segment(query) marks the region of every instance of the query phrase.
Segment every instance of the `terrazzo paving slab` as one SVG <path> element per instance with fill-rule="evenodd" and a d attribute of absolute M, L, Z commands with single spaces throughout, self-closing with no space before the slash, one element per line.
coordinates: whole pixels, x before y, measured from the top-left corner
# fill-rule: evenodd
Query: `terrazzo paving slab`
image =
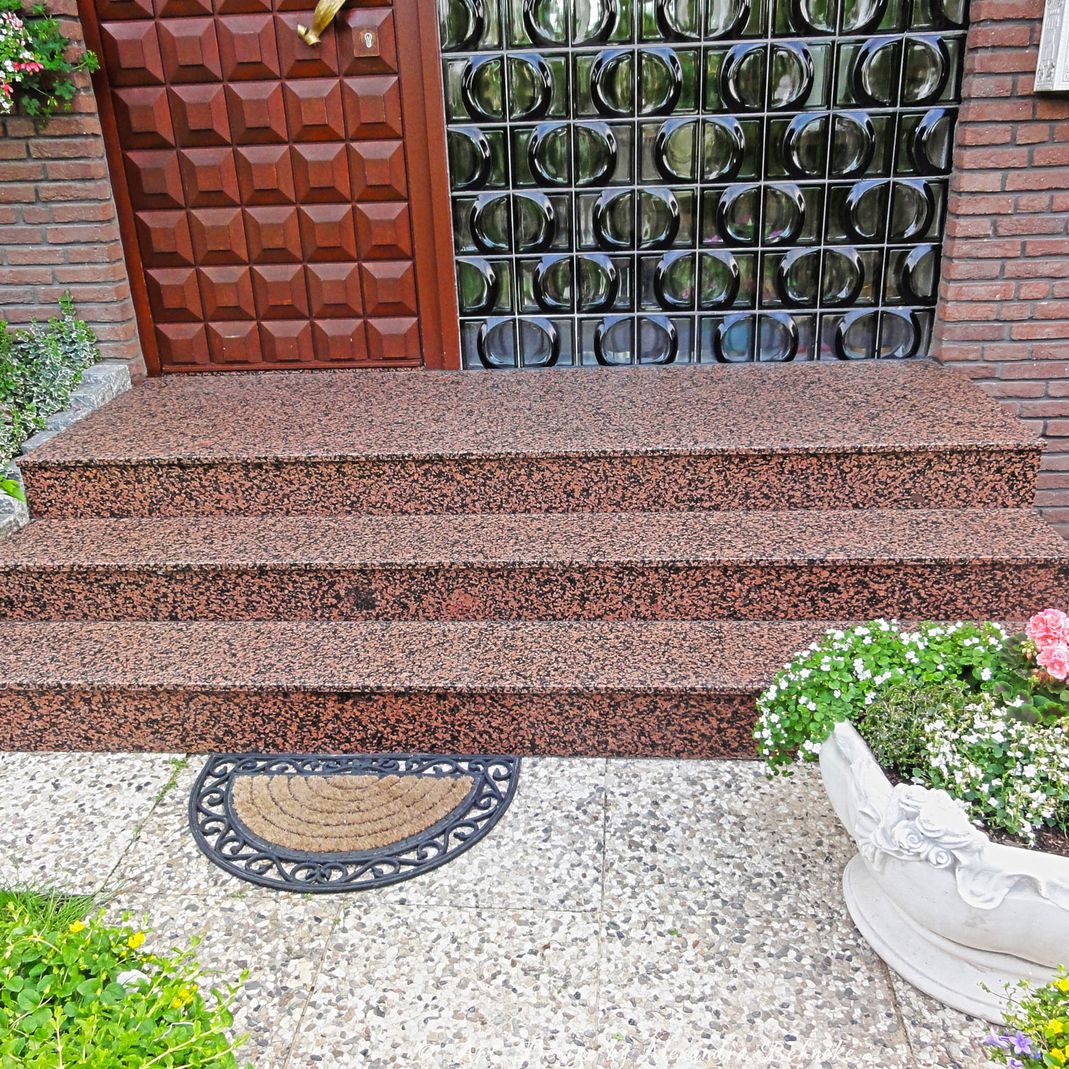
<path fill-rule="evenodd" d="M 0 753 L 0 885 L 43 884 L 71 891 L 98 890 L 119 862 L 138 826 L 151 812 L 158 794 L 171 779 L 173 758 L 167 755 L 56 753 Z"/>
<path fill-rule="evenodd" d="M 614 1041 L 632 1048 L 634 1066 L 659 1066 L 656 1042 L 670 1040 L 690 1048 L 692 1056 L 708 1065 L 789 1065 L 910 1069 L 907 1043 L 880 963 L 851 925 L 841 902 L 782 889 L 773 897 L 761 882 L 724 896 L 713 913 L 652 916 L 611 912 L 605 914 L 599 1037 L 608 1046 Z"/>
<path fill-rule="evenodd" d="M 185 947 L 192 936 L 200 939 L 195 956 L 207 973 L 203 986 L 235 983 L 246 970 L 249 975 L 234 1006 L 234 1034 L 248 1037 L 238 1052 L 239 1065 L 251 1062 L 255 1069 L 282 1069 L 328 946 L 341 904 L 337 899 L 311 899 L 288 895 L 213 901 L 209 909 L 200 896 L 121 895 L 112 906 L 112 914 L 131 913 L 130 925 L 144 924 L 150 930 L 145 950 Z"/>
<path fill-rule="evenodd" d="M 608 762 L 605 907 L 657 913 L 707 912 L 743 880 L 762 880 L 770 892 L 785 885 L 837 896 L 841 870 L 855 849 L 832 811 L 814 765 L 800 769 L 791 777 L 769 781 L 758 763 L 641 760 Z"/>
<path fill-rule="evenodd" d="M 269 896 L 278 894 L 232 877 L 211 863 L 198 847 L 189 828 L 189 800 L 193 785 L 203 766 L 204 757 L 193 757 L 188 767 L 180 775 L 174 788 L 164 797 L 145 822 L 139 835 L 112 876 L 109 885 L 121 893 L 138 896 L 178 894 L 210 896 L 213 909 L 219 897 Z"/>
<path fill-rule="evenodd" d="M 598 973 L 598 918 L 577 912 L 481 910 L 376 905 L 368 898 L 348 908 L 339 922 L 289 1059 L 288 1069 L 382 1069 L 397 1066 L 445 1066 L 515 1069 L 521 1065 L 593 1067 Z"/>
<path fill-rule="evenodd" d="M 601 907 L 605 802 L 605 760 L 524 759 L 521 766 L 516 795 L 491 833 L 457 860 L 418 878 L 384 889 L 375 900 L 412 904 L 470 908 L 596 911 Z"/>
<path fill-rule="evenodd" d="M 983 1038 L 993 1030 L 990 1024 L 946 1007 L 916 989 L 889 970 L 893 992 L 912 1050 L 916 1069 L 989 1069 L 992 1063 L 987 1059 L 982 1044 Z"/>
<path fill-rule="evenodd" d="M 815 768 L 769 784 L 755 763 L 657 761 L 528 761 L 514 806 L 488 838 L 437 873 L 391 889 L 325 899 L 266 891 L 229 878 L 200 855 L 185 824 L 188 793 L 201 764 L 197 758 L 156 805 L 156 795 L 173 774 L 171 759 L 154 756 L 0 754 L 0 845 L 16 854 L 25 875 L 59 886 L 90 888 L 106 880 L 114 911 L 131 910 L 168 945 L 203 933 L 198 958 L 224 978 L 251 973 L 237 1007 L 237 1028 L 253 1033 L 244 1055 L 256 1069 L 499 1069 L 863 1069 L 983 1069 L 985 1024 L 945 1009 L 888 972 L 851 925 L 840 891 L 841 868 L 852 852 L 824 800 Z"/>

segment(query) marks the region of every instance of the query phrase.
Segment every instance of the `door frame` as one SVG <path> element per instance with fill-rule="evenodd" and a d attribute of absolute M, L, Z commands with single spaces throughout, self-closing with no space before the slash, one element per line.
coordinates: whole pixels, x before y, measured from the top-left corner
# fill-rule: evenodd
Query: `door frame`
<path fill-rule="evenodd" d="M 441 56 L 436 5 L 426 0 L 383 0 L 392 6 L 399 54 L 410 57 L 399 72 L 405 157 L 409 180 L 409 197 L 423 370 L 455 370 L 461 367 L 459 309 L 456 287 Z M 76 0 L 86 45 L 102 60 L 92 76 L 120 232 L 142 352 L 150 377 L 163 374 L 134 214 L 118 132 L 112 90 L 103 58 L 101 31 L 94 0 Z M 427 176 L 430 191 L 426 197 L 411 198 L 412 175 Z M 215 368 L 207 370 L 192 367 L 165 369 L 168 374 L 224 372 L 237 369 Z M 308 0 L 309 15 L 316 0 Z"/>

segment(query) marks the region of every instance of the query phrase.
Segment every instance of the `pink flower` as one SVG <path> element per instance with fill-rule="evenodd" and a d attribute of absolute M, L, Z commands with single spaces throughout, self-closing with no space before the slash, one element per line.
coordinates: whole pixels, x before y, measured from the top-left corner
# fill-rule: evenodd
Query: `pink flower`
<path fill-rule="evenodd" d="M 1057 644 L 1069 644 L 1069 615 L 1058 609 L 1048 609 L 1035 614 L 1028 622 L 1026 629 L 1026 635 L 1041 648 Z"/>
<path fill-rule="evenodd" d="M 1062 642 L 1040 648 L 1036 661 L 1051 676 L 1056 680 L 1063 681 L 1069 679 L 1069 644 Z"/>

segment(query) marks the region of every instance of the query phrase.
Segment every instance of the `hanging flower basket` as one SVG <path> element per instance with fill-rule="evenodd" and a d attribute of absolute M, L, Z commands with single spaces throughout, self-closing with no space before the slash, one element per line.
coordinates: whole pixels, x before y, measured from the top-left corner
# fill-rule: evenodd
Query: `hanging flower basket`
<path fill-rule="evenodd" d="M 87 50 L 74 52 L 72 43 L 64 34 L 58 20 L 51 17 L 42 3 L 25 12 L 19 0 L 0 0 L 0 116 L 17 113 L 46 120 L 57 111 L 70 109 L 72 100 L 77 90 L 75 75 L 83 71 L 90 72 L 97 69 L 98 61 L 94 53 Z"/>

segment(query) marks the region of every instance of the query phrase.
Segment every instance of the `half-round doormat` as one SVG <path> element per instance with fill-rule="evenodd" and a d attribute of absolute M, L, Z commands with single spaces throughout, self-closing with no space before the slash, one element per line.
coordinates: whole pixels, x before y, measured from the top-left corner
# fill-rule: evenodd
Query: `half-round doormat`
<path fill-rule="evenodd" d="M 448 862 L 486 835 L 510 804 L 519 775 L 519 757 L 386 754 L 360 756 L 225 754 L 212 756 L 197 779 L 190 800 L 190 826 L 197 843 L 210 860 L 234 876 L 262 886 L 305 893 L 352 891 L 384 886 L 417 876 Z"/>

